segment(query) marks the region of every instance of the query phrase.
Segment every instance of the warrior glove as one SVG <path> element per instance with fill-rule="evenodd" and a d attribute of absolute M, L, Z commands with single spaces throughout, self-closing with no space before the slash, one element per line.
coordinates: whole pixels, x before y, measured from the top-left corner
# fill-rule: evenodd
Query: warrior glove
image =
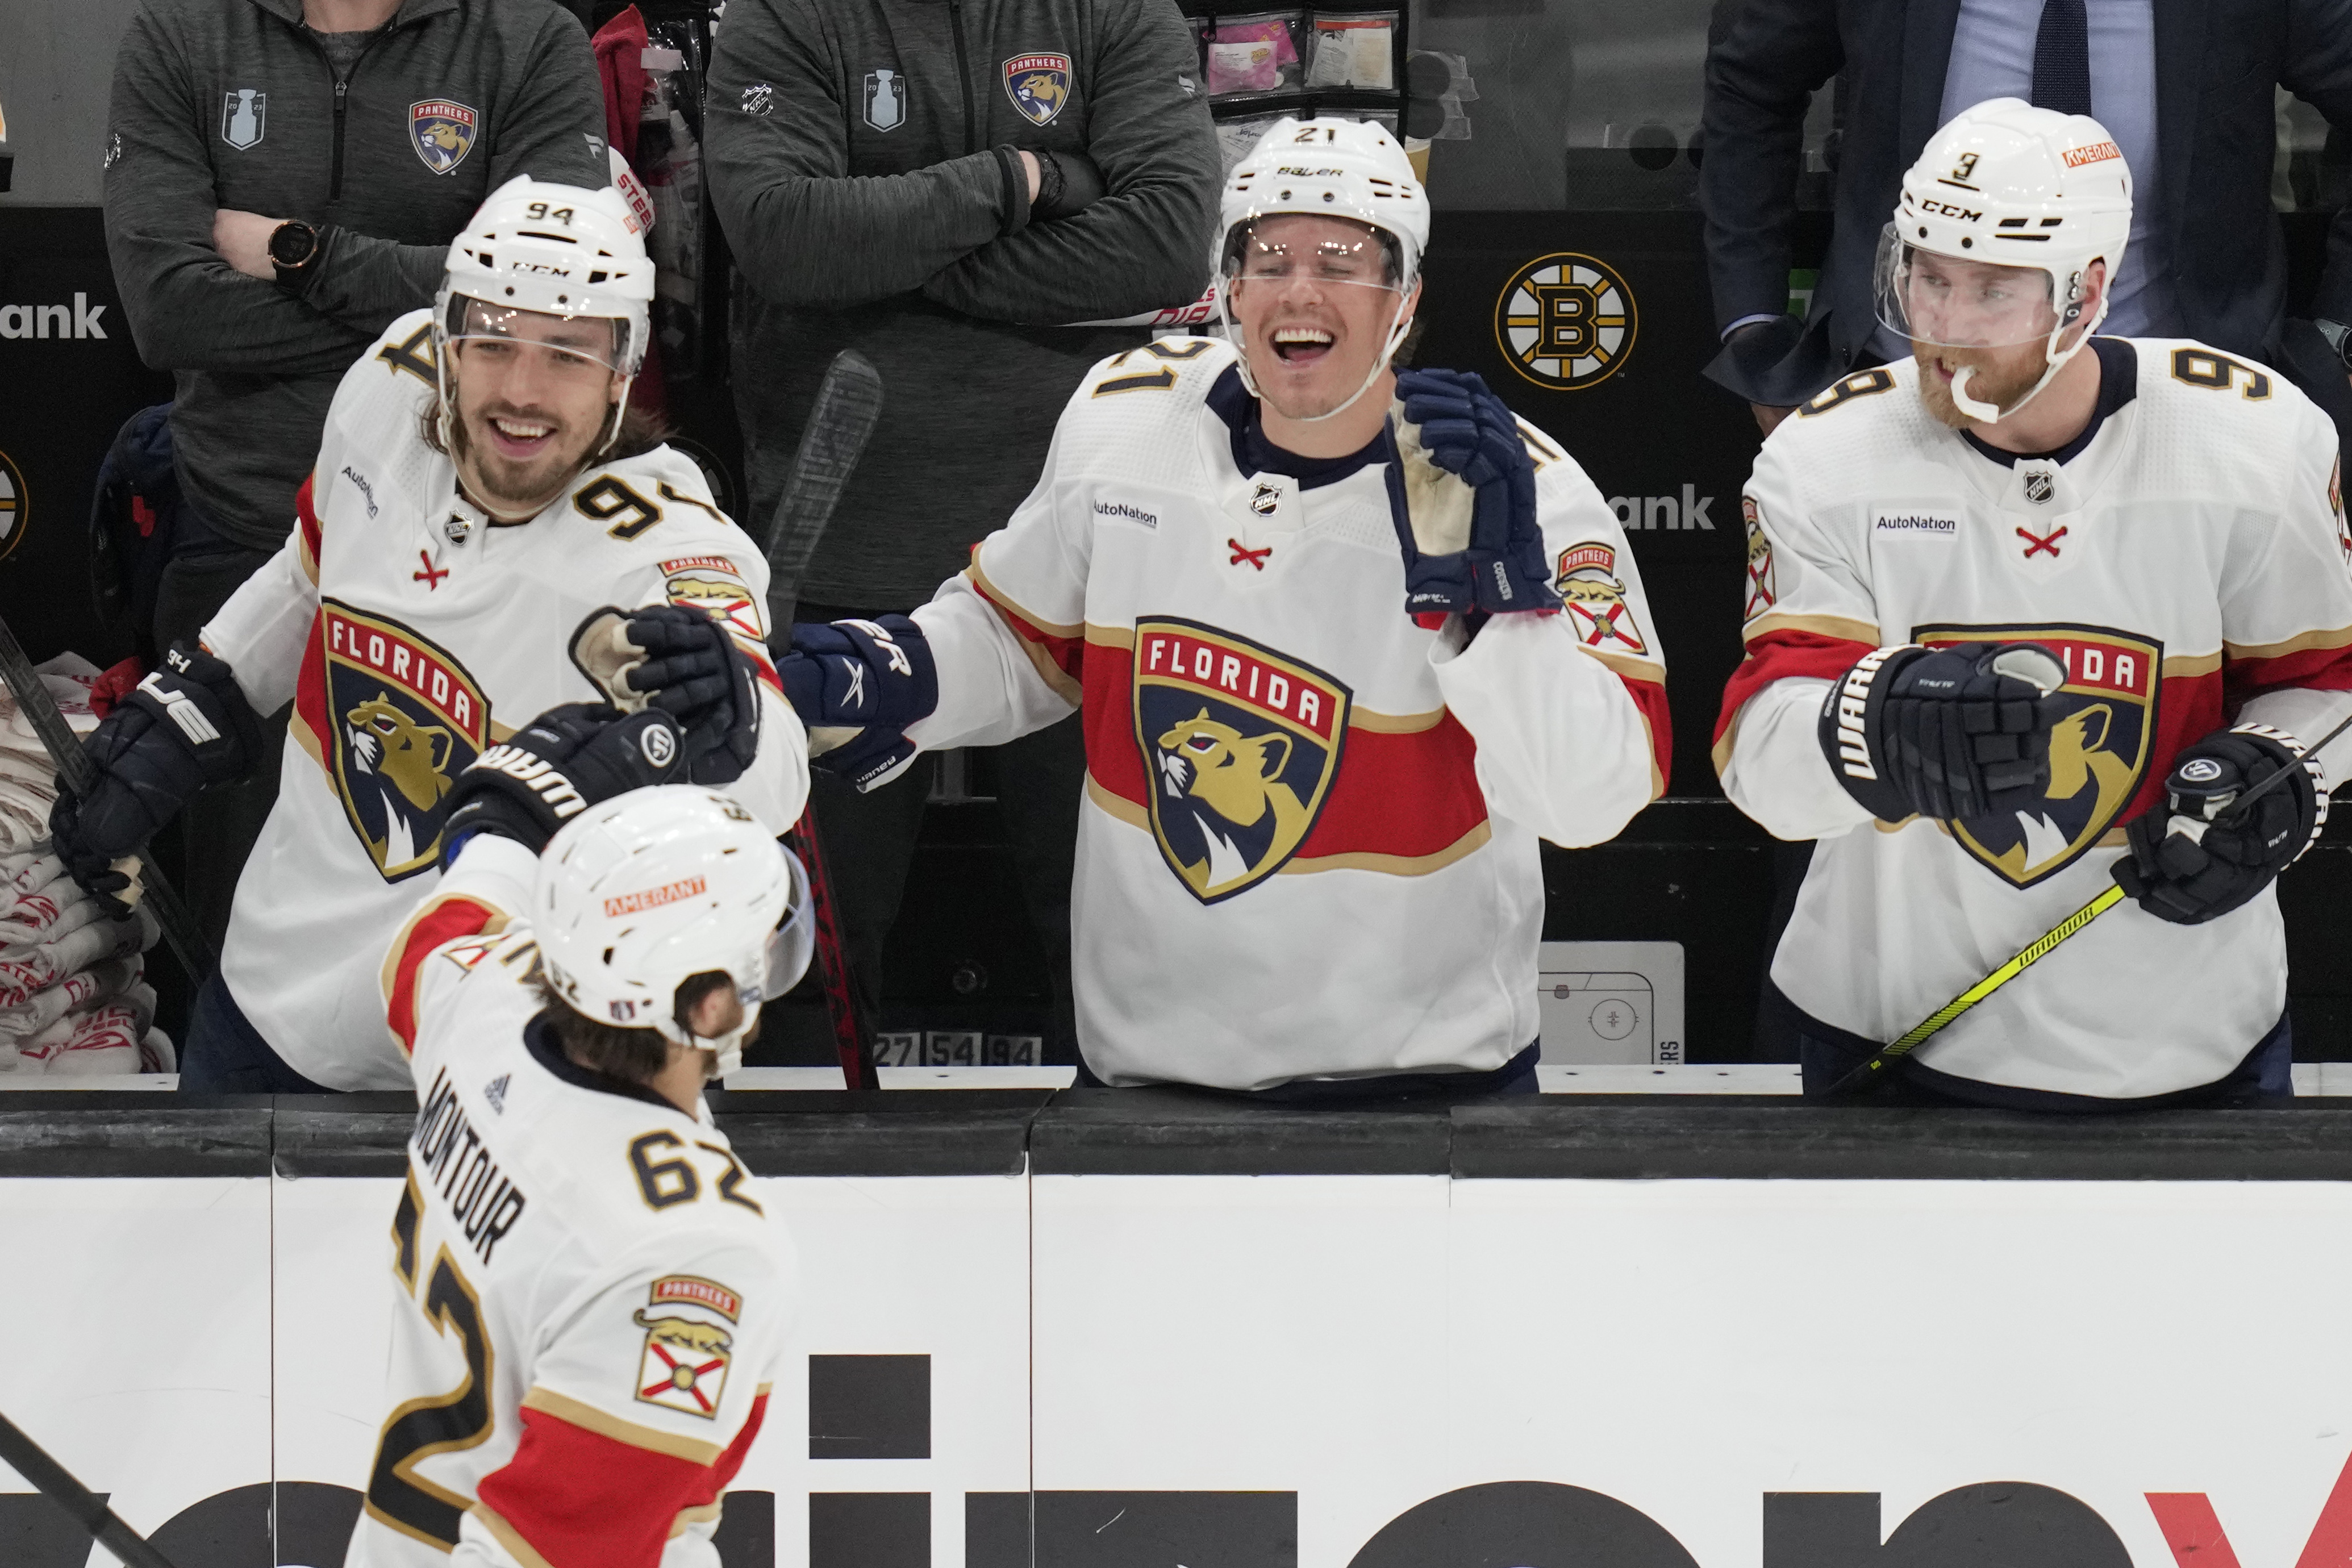
<path fill-rule="evenodd" d="M 2066 679 L 2064 667 L 2050 650 L 2036 644 L 1964 643 L 1934 647 L 1906 645 L 1877 649 L 1858 661 L 1832 689 L 1819 718 L 1818 741 L 1832 772 L 1849 794 L 1881 821 L 1899 822 L 1916 815 L 1948 822 L 2035 808 L 2049 784 L 2049 733 L 2063 714 L 2054 694 Z"/>
<path fill-rule="evenodd" d="M 593 612 L 574 630 L 572 658 L 614 706 L 630 714 L 650 706 L 676 719 L 688 766 L 683 781 L 709 786 L 731 784 L 748 771 L 757 753 L 760 721 L 757 664 L 720 623 L 698 610 L 661 603 L 627 612 L 608 606 Z"/>
<path fill-rule="evenodd" d="M 2167 783 L 2168 800 L 2128 824 L 2129 855 L 2115 866 L 2116 880 L 2149 913 L 2173 923 L 2194 925 L 2217 918 L 2249 902 L 2316 839 L 2326 818 L 2327 800 L 2317 763 L 2296 738 L 2263 725 L 2243 724 L 2199 741 L 2180 752 Z M 2284 771 L 2288 776 L 2239 807 L 2238 799 Z"/>
<path fill-rule="evenodd" d="M 100 777 L 86 800 L 61 784 L 49 821 L 56 851 L 76 882 L 112 914 L 127 913 L 127 902 L 116 896 L 130 889 L 133 879 L 113 863 L 138 851 L 204 787 L 247 777 L 260 753 L 261 726 L 226 663 L 186 643 L 174 644 L 160 667 L 121 700 L 83 745 Z"/>
<path fill-rule="evenodd" d="M 1417 427 L 1418 445 L 1433 468 L 1459 478 L 1474 493 L 1468 548 L 1450 552 L 1423 554 L 1406 517 L 1397 519 L 1406 568 L 1407 610 L 1423 626 L 1433 628 L 1451 613 L 1555 613 L 1563 603 L 1551 580 L 1537 514 L 1534 465 L 1513 414 L 1475 374 L 1427 370 L 1399 372 L 1397 387 L 1406 423 Z"/>
<path fill-rule="evenodd" d="M 442 868 L 452 866 L 467 838 L 487 832 L 513 839 L 538 854 L 564 821 L 596 804 L 632 789 L 686 781 L 682 735 L 677 722 L 657 708 L 627 714 L 603 703 L 577 703 L 551 709 L 503 742 L 492 745 L 460 773 L 450 792 L 442 840 Z"/>
<path fill-rule="evenodd" d="M 786 694 L 809 732 L 811 763 L 845 778 L 864 794 L 898 776 L 920 749 L 904 736 L 905 728 L 933 713 L 938 702 L 938 679 L 933 657 L 920 626 L 908 616 L 890 614 L 874 620 L 848 619 L 824 626 L 803 623 L 793 626 L 792 650 L 778 665 Z"/>

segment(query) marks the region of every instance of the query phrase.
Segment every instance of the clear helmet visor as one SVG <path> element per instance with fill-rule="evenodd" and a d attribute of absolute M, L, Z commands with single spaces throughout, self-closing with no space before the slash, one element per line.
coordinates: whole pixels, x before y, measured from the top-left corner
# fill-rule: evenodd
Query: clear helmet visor
<path fill-rule="evenodd" d="M 2051 274 L 2039 268 L 2002 265 L 1950 256 L 1907 244 L 1891 222 L 1881 234 L 1874 271 L 1876 309 L 1881 322 L 1916 343 L 1951 348 L 1997 348 L 2047 341 L 2062 323 L 2062 308 L 2068 321 L 2078 312 L 2057 303 Z"/>
<path fill-rule="evenodd" d="M 1228 247 L 1223 270 L 1227 283 L 1278 290 L 1302 284 L 1360 287 L 1395 292 L 1401 288 L 1392 254 L 1381 233 L 1367 228 L 1350 238 L 1330 236 L 1269 237 L 1252 225 L 1239 227 Z"/>
<path fill-rule="evenodd" d="M 623 362 L 629 324 L 616 317 L 591 315 L 571 316 L 504 306 L 457 294 L 452 297 L 444 334 L 458 364 L 524 365 L 561 379 L 597 380 L 624 371 Z"/>

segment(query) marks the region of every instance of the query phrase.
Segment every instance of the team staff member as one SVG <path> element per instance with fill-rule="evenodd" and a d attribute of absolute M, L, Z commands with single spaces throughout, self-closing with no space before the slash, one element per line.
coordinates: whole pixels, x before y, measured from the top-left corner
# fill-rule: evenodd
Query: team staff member
<path fill-rule="evenodd" d="M 1903 1068 L 1916 1095 L 2032 1108 L 2098 1110 L 2208 1092 L 2290 1093 L 2285 947 L 2273 879 L 2314 837 L 2347 748 L 2331 745 L 2326 769 L 2306 752 L 2352 706 L 2352 579 L 2332 426 L 2317 407 L 2273 374 L 2194 342 L 2094 337 L 2128 247 L 2134 191 L 2115 142 L 2098 122 L 2003 100 L 1976 106 L 1937 134 L 1908 175 L 1877 259 L 1882 318 L 1912 345 L 1912 359 L 1840 379 L 1768 439 L 1748 486 L 1748 657 L 1725 694 L 1716 753 L 1727 795 L 1779 837 L 1821 840 L 1770 970 L 1769 998 L 1799 1035 L 1807 1091 L 1821 1092 L 2118 879 L 2132 895 L 1930 1039 Z M 2287 776 L 2251 808 L 2208 824 L 2172 813 L 2164 784 L 2174 769 L 2220 788 Z"/>
<path fill-rule="evenodd" d="M 631 790 L 588 805 L 550 839 L 544 803 L 510 775 L 477 764 L 459 789 L 494 810 L 499 825 L 466 839 L 432 901 L 446 914 L 472 910 L 439 942 L 403 942 L 385 966 L 413 1008 L 394 1017 L 421 1106 L 388 1258 L 394 1293 L 386 1417 L 347 1563 L 360 1568 L 719 1568 L 714 1543 L 724 1495 L 759 1434 L 794 1307 L 794 1257 L 703 1102 L 703 1085 L 731 1069 L 770 991 L 789 985 L 807 959 L 790 858 L 749 812 L 724 795 L 682 786 Z M 635 741 L 663 730 L 657 714 L 613 724 L 583 709 L 541 718 Z"/>
<path fill-rule="evenodd" d="M 817 381 L 836 351 L 855 347 L 878 368 L 887 389 L 880 424 L 800 592 L 809 620 L 906 610 L 924 601 L 976 542 L 1013 515 L 1043 462 L 1059 408 L 1092 363 L 1146 340 L 1150 313 L 1193 304 L 1206 283 L 1219 160 L 1188 27 L 1167 0 L 736 0 L 719 36 L 711 76 L 707 147 L 711 193 L 741 272 L 735 315 L 736 391 L 749 451 L 752 520 L 772 517 Z M 1083 748 L 1074 724 L 1040 732 L 998 752 L 999 798 L 1024 878 L 1024 892 L 1067 1006 L 1068 884 Z M 883 939 L 894 919 L 932 771 L 928 761 L 902 784 L 864 798 L 822 785 L 818 799 L 856 963 L 868 987 L 878 982 Z"/>
<path fill-rule="evenodd" d="M 924 747 L 996 742 L 1081 710 L 1089 763 L 1075 895 L 1079 1039 L 1092 1077 L 1116 1086 L 1166 1081 L 1316 1099 L 1354 1092 L 1533 1090 L 1543 889 L 1537 840 L 1583 846 L 1610 838 L 1663 788 L 1668 742 L 1662 660 L 1633 561 L 1614 516 L 1574 461 L 1522 426 L 1475 377 L 1388 368 L 1417 305 L 1430 220 L 1424 194 L 1396 140 L 1369 122 L 1281 120 L 1226 184 L 1222 297 L 1235 347 L 1207 338 L 1160 341 L 1097 364 L 1068 403 L 1044 474 L 1011 522 L 978 545 L 971 567 L 912 616 L 800 627 L 782 672 L 797 708 L 833 749 L 822 760 L 861 784 L 886 778 Z"/>
<path fill-rule="evenodd" d="M 169 427 L 182 500 L 152 629 L 157 649 L 194 637 L 199 628 L 286 541 L 340 376 L 394 319 L 431 303 L 448 244 L 489 193 L 517 174 L 593 186 L 607 180 L 599 80 L 580 25 L 548 0 L 144 0 L 133 12 L 117 55 L 105 156 L 104 212 L 112 269 L 142 359 L 176 375 Z M 210 795 L 190 816 L 187 887 L 215 942 L 226 926 L 236 877 L 268 811 L 276 783 L 274 734 L 253 782 Z"/>
<path fill-rule="evenodd" d="M 407 1068 L 385 1024 L 380 956 L 438 874 L 456 779 L 478 755 L 498 755 L 532 779 L 594 745 L 589 730 L 568 730 L 522 761 L 500 751 L 517 717 L 601 697 L 671 712 L 684 734 L 672 752 L 649 736 L 647 765 L 685 765 L 693 783 L 722 785 L 778 833 L 798 817 L 805 799 L 804 738 L 776 685 L 762 642 L 765 561 L 712 503 L 698 468 L 625 405 L 646 344 L 654 272 L 622 194 L 518 178 L 492 196 L 451 249 L 437 308 L 400 317 L 343 380 L 289 543 L 205 628 L 201 647 L 179 646 L 86 743 L 104 777 L 88 801 L 63 795 L 51 819 L 58 849 L 80 884 L 104 895 L 125 889 L 114 860 L 138 850 L 200 786 L 240 776 L 251 765 L 261 714 L 294 700 L 279 798 L 239 885 L 221 970 L 198 994 L 181 1061 L 182 1088 L 207 1092 L 405 1088 Z"/>

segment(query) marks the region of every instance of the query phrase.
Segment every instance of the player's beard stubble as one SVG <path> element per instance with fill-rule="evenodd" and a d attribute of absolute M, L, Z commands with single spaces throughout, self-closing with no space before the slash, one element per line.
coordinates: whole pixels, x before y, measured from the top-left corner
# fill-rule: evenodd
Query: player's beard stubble
<path fill-rule="evenodd" d="M 1938 368 L 1957 373 L 1974 366 L 1965 389 L 1971 400 L 2008 410 L 2032 389 L 2047 366 L 2040 341 L 2027 345 L 2000 349 L 1965 349 L 1915 343 L 1914 353 L 1919 368 L 1920 396 L 1930 416 L 1951 429 L 1966 430 L 1985 423 L 1961 410 L 1954 399 L 1952 386 Z"/>
<path fill-rule="evenodd" d="M 607 404 L 604 419 L 583 429 L 578 423 L 541 409 L 519 409 L 499 402 L 484 407 L 469 407 L 462 393 L 453 388 L 457 416 L 450 421 L 451 456 L 467 495 L 486 510 L 507 520 L 533 516 L 554 500 L 585 465 L 611 415 Z M 544 450 L 524 460 L 503 455 L 477 429 L 493 417 L 553 425 Z"/>

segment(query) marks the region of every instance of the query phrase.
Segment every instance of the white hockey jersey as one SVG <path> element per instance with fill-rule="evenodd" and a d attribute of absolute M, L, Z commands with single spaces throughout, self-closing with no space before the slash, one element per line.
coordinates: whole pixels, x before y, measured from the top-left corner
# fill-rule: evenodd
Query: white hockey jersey
<path fill-rule="evenodd" d="M 2313 404 L 2273 374 L 2190 342 L 2100 340 L 2101 416 L 2073 448 L 2050 458 L 2009 459 L 1933 421 L 1920 403 L 1914 363 L 1858 372 L 1816 398 L 1766 442 L 1748 489 L 1747 657 L 1725 695 L 1715 754 L 1729 797 L 1780 838 L 1821 840 L 1770 971 L 1773 983 L 1805 1016 L 1868 1043 L 1893 1040 L 2110 885 L 2129 818 L 2159 806 L 2176 752 L 2231 722 L 2254 719 L 2315 742 L 2352 705 L 2352 542 L 2342 513 L 2333 426 Z M 2197 1089 L 2226 1078 L 2283 1015 L 2287 962 L 2274 889 L 2207 925 L 2179 926 L 2122 902 L 1932 1039 L 1917 1058 L 1932 1073 L 2043 1093 L 2127 1100 Z M 2039 810 L 2000 819 L 1879 825 L 1840 787 L 1816 742 L 1817 716 L 1832 682 L 1874 646 L 2032 639 L 2060 652 L 2071 675 L 2051 750 L 2052 780 Z M 2339 778 L 2346 750 L 2322 759 Z"/>
<path fill-rule="evenodd" d="M 586 469 L 567 495 L 525 524 L 494 525 L 458 494 L 453 463 L 424 442 L 419 420 L 436 394 L 429 310 L 404 315 L 347 374 L 331 407 L 315 470 L 298 496 L 298 524 L 281 553 L 247 583 L 203 631 L 204 646 L 228 663 L 258 713 L 294 701 L 278 802 L 238 883 L 221 971 L 232 996 L 270 1046 L 295 1069 L 331 1089 L 404 1088 L 408 1070 L 384 1026 L 380 962 L 394 933 L 436 876 L 443 804 L 456 776 L 481 751 L 551 706 L 600 697 L 568 653 L 572 633 L 592 609 L 668 602 L 697 606 L 721 619 L 759 663 L 765 692 L 758 761 L 729 791 L 780 834 L 799 816 L 806 793 L 805 736 L 775 681 L 763 644 L 767 568 L 753 542 L 716 509 L 697 464 L 668 447 Z"/>
<path fill-rule="evenodd" d="M 1424 631 L 1407 616 L 1396 513 L 1410 505 L 1424 550 L 1459 550 L 1467 540 L 1468 489 L 1420 459 L 1408 426 L 1405 460 L 1311 465 L 1307 478 L 1255 470 L 1239 457 L 1255 408 L 1222 342 L 1161 340 L 1096 366 L 1066 406 L 1040 482 L 1006 527 L 977 546 L 971 567 L 916 612 L 940 665 L 940 706 L 908 734 L 929 748 L 1000 742 L 1083 709 L 1088 766 L 1072 900 L 1077 1025 L 1089 1066 L 1114 1085 L 1171 1080 L 1245 1090 L 1299 1079 L 1500 1067 L 1537 1038 L 1536 962 L 1545 900 L 1536 840 L 1583 846 L 1611 837 L 1663 787 L 1669 740 L 1661 651 L 1618 521 L 1574 462 L 1531 430 L 1540 517 L 1568 613 L 1495 617 L 1465 647 L 1459 624 Z"/>
<path fill-rule="evenodd" d="M 458 937 L 431 946 L 405 938 L 389 961 L 415 1005 L 405 1031 L 420 1106 L 388 1258 L 395 1299 L 384 1421 L 348 1568 L 719 1568 L 713 1538 L 724 1493 L 760 1430 L 795 1304 L 793 1249 L 706 1110 L 691 1117 L 658 1096 L 580 1069 L 543 1029 L 527 1027 L 541 1004 L 526 981 L 538 961 L 523 910 L 536 860 L 517 844 L 488 836 L 472 841 L 429 902 Z"/>

